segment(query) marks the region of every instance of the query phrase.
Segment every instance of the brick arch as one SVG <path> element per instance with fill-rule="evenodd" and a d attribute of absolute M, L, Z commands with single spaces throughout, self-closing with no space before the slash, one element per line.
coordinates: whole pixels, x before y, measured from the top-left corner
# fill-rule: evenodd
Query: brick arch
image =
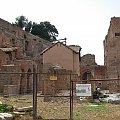
<path fill-rule="evenodd" d="M 82 80 L 88 80 L 93 78 L 93 76 L 91 70 L 84 70 L 86 71 L 82 72 Z"/>

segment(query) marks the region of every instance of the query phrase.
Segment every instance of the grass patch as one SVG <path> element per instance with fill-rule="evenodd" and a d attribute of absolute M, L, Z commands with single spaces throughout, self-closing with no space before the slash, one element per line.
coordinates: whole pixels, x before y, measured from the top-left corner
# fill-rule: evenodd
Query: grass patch
<path fill-rule="evenodd" d="M 115 105 L 106 103 L 102 103 L 98 104 L 90 103 L 84 104 L 84 103 L 82 104 L 78 107 L 74 107 L 74 119 L 77 120 L 102 120 L 100 119 L 105 120 L 113 120 L 113 119 L 114 118 L 116 117 L 116 119 L 114 119 L 115 120 L 119 120 L 120 118 L 120 113 L 119 110 L 120 112 L 120 105 L 119 105 L 115 107 Z M 119 112 L 119 113 L 119 114 L 116 114 L 116 112 Z"/>
<path fill-rule="evenodd" d="M 85 112 L 94 112 L 94 111 L 98 112 L 102 112 L 106 111 L 106 107 L 105 104 L 87 104 L 89 105 L 82 106 L 82 110 Z"/>
<path fill-rule="evenodd" d="M 116 104 L 104 103 L 74 103 L 74 120 L 108 120 L 120 120 L 120 104 L 114 105 Z M 38 98 L 37 101 L 38 102 L 37 109 L 37 115 L 40 116 L 45 119 L 69 119 L 70 115 L 70 111 L 69 102 L 45 102 L 44 103 L 43 98 Z M 17 97 L 3 98 L 1 96 L 0 100 L 2 103 L 9 104 L 14 106 L 19 107 L 31 106 L 32 104 L 32 96 L 30 96 L 26 98 L 26 96 L 25 96 L 22 98 Z M 32 116 L 28 115 L 26 116 L 21 116 L 20 115 L 19 120 L 32 120 Z"/>
<path fill-rule="evenodd" d="M 13 106 L 9 104 L 0 104 L 0 113 L 10 112 L 12 110 Z"/>

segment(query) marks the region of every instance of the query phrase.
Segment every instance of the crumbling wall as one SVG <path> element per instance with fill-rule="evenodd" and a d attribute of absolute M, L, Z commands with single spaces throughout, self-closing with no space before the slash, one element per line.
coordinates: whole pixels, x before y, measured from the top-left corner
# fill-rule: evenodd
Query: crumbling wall
<path fill-rule="evenodd" d="M 18 93 L 22 94 L 31 93 L 32 91 L 32 84 L 33 86 L 32 75 L 33 65 L 35 65 L 37 69 L 36 70 L 37 72 L 41 72 L 42 70 L 42 64 L 41 59 L 40 52 L 51 44 L 50 42 L 29 33 L 16 26 L 11 24 L 8 22 L 4 20 L 0 19 L 0 49 L 1 47 L 0 54 L 0 68 L 1 72 L 13 72 L 13 71 L 17 73 L 18 72 L 22 72 L 22 73 L 19 77 L 19 73 L 17 77 L 15 76 L 17 75 L 9 75 L 3 74 L 5 75 L 0 76 L 0 92 L 4 92 L 3 87 L 5 85 L 7 86 L 4 88 L 8 89 L 13 88 L 13 86 L 17 84 L 18 88 Z M 11 55 L 9 57 L 8 53 L 7 55 L 6 52 L 10 52 Z M 8 50 L 12 50 L 10 49 L 14 49 L 16 50 L 8 51 Z M 5 51 L 4 52 L 4 47 L 7 50 Z M 24 74 L 24 72 L 28 73 L 29 74 Z M 11 59 L 7 59 L 7 58 L 11 57 Z M 20 67 L 15 67 L 18 66 Z"/>
<path fill-rule="evenodd" d="M 0 93 L 3 93 L 4 91 L 4 86 L 7 85 L 5 86 L 10 85 L 16 85 L 17 87 L 16 93 L 17 95 L 19 90 L 20 84 L 20 74 L 15 74 L 16 72 L 20 72 L 20 66 L 16 65 L 2 65 L 0 71 L 1 72 L 0 77 Z"/>
<path fill-rule="evenodd" d="M 77 74 L 72 75 L 72 71 L 67 70 L 63 69 L 57 69 L 51 68 L 47 70 L 49 71 L 44 74 L 41 74 L 41 77 L 40 84 L 42 84 L 41 89 L 44 95 L 55 95 L 55 94 L 60 92 L 62 90 L 70 90 L 70 79 L 72 80 L 76 80 L 76 82 L 79 78 Z"/>
<path fill-rule="evenodd" d="M 87 55 L 83 55 L 81 58 L 81 66 L 92 65 L 96 65 L 95 59 L 95 55 L 89 54 L 85 54 Z"/>
<path fill-rule="evenodd" d="M 108 31 L 108 33 L 105 38 L 104 43 L 104 56 L 105 66 L 107 67 L 107 71 L 106 78 L 119 78 L 120 74 L 120 63 L 119 65 L 120 61 L 120 46 L 119 48 L 120 44 L 120 17 L 113 17 L 112 19 L 111 17 L 110 25 Z"/>

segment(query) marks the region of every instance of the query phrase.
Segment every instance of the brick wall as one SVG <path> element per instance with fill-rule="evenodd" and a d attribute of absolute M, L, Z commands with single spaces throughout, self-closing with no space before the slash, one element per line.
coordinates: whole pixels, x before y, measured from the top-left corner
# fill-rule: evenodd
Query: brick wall
<path fill-rule="evenodd" d="M 1 74 L 0 77 L 0 93 L 3 93 L 4 89 L 4 85 L 17 85 L 17 89 L 19 90 L 20 82 L 20 75 L 18 74 Z M 0 72 L 6 73 L 9 72 L 7 73 L 11 72 L 9 73 L 14 72 L 12 73 L 16 72 L 20 72 L 20 66 L 16 65 L 2 65 L 1 68 Z"/>
<path fill-rule="evenodd" d="M 1 72 L 12 72 L 14 69 L 14 72 L 25 72 L 29 74 L 21 74 L 20 76 L 12 75 L 4 75 L 0 76 L 0 92 L 3 92 L 3 86 L 7 84 L 6 88 L 9 89 L 10 89 L 11 85 L 18 85 L 18 92 L 22 94 L 31 93 L 32 91 L 32 77 L 31 73 L 33 69 L 33 65 L 35 65 L 37 69 L 37 72 L 41 72 L 42 70 L 42 64 L 41 59 L 40 52 L 51 44 L 51 43 L 43 39 L 33 35 L 29 33 L 24 31 L 16 26 L 4 20 L 0 19 L 0 48 L 3 49 L 3 48 L 10 49 L 16 48 L 15 50 L 11 51 L 10 50 L 12 60 L 9 59 L 10 56 L 7 53 L 6 55 L 6 51 L 0 50 L 0 68 Z M 8 50 L 7 52 L 9 52 Z M 12 88 L 11 89 L 12 91 Z"/>
<path fill-rule="evenodd" d="M 107 67 L 107 71 L 106 78 L 119 78 L 120 74 L 120 46 L 119 48 L 120 44 L 120 17 L 114 17 L 112 18 L 111 19 L 110 24 L 107 35 L 106 36 L 104 42 L 104 56 L 105 66 Z"/>
<path fill-rule="evenodd" d="M 72 72 L 72 71 L 67 70 L 63 69 L 59 69 L 55 70 L 56 69 L 51 69 L 47 71 L 49 72 L 45 74 L 43 74 L 41 75 L 41 79 L 40 84 L 43 86 L 41 86 L 42 88 L 41 89 L 43 93 L 43 94 L 48 95 L 55 95 L 55 94 L 60 92 L 62 90 L 68 90 L 70 89 L 70 74 L 72 74 Z M 74 80 L 78 80 L 78 76 L 77 74 L 73 76 L 73 75 L 71 75 L 72 77 L 72 81 L 74 78 Z M 56 76 L 57 78 L 57 80 L 51 80 L 50 77 L 52 76 Z"/>

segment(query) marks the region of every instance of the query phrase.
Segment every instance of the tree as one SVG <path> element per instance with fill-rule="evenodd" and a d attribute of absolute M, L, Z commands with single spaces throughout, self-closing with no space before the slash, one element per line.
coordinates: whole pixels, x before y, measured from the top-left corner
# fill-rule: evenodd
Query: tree
<path fill-rule="evenodd" d="M 17 17 L 15 22 L 15 26 L 16 24 L 17 26 L 22 28 L 23 30 L 24 26 L 25 28 L 28 23 L 28 19 L 24 16 L 23 15 L 18 17 Z"/>
<path fill-rule="evenodd" d="M 32 27 L 31 33 L 35 35 L 37 35 L 42 38 L 52 42 L 53 41 L 55 41 L 57 36 L 58 36 L 59 32 L 58 34 L 58 31 L 54 25 L 50 24 L 50 22 L 46 21 L 44 22 L 40 22 L 40 24 L 38 24 L 34 23 Z"/>
<path fill-rule="evenodd" d="M 30 32 L 32 27 L 32 21 L 28 22 L 28 23 L 25 28 L 25 31 Z"/>
<path fill-rule="evenodd" d="M 53 25 L 49 22 L 48 21 L 40 22 L 40 24 L 38 24 L 34 22 L 32 24 L 32 21 L 27 22 L 29 21 L 28 20 L 25 16 L 22 15 L 22 16 L 17 17 L 15 22 L 14 25 L 18 25 L 17 26 L 22 28 L 23 30 L 23 27 L 25 31 L 30 32 L 32 33 L 30 34 L 36 35 L 42 38 L 51 42 L 56 40 L 56 38 L 58 35 L 59 34 L 58 31 L 54 25 Z"/>

